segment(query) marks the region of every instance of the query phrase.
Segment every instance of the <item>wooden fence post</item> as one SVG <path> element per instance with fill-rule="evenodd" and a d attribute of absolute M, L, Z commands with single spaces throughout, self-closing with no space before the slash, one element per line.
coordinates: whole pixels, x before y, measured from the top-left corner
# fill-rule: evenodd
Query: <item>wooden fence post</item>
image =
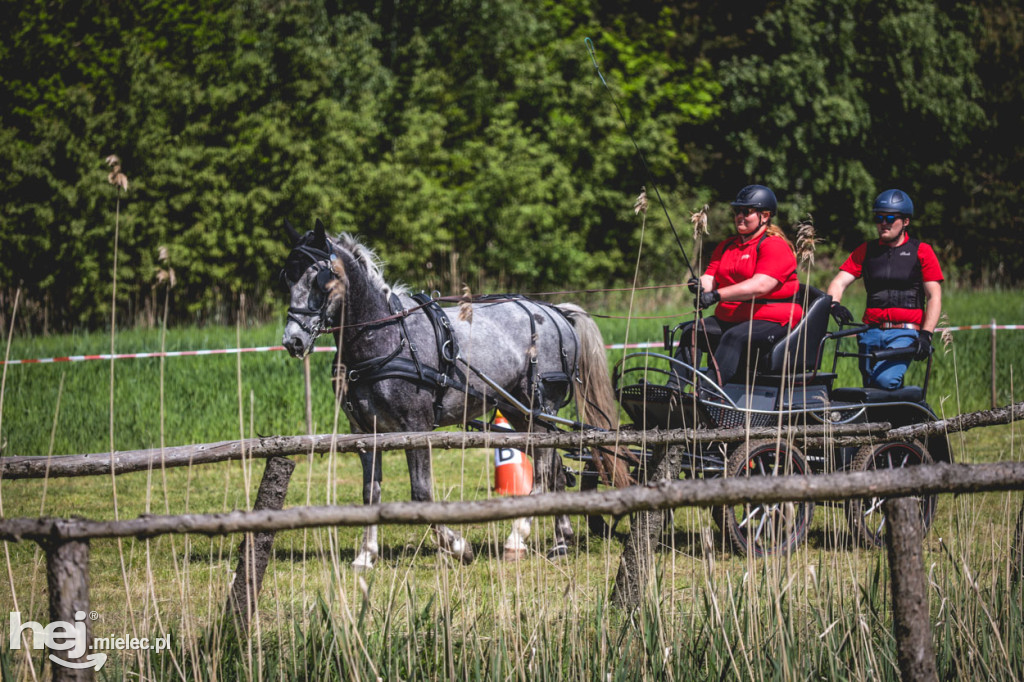
<path fill-rule="evenodd" d="M 273 547 L 275 532 L 256 532 L 245 536 L 239 548 L 239 559 L 225 611 L 238 618 L 242 631 L 247 630 L 258 603 L 258 596 Z M 268 459 L 253 510 L 282 509 L 291 475 L 296 465 L 294 461 L 286 457 L 273 457 Z"/>
<path fill-rule="evenodd" d="M 937 672 L 932 638 L 922 543 L 924 536 L 920 503 L 916 498 L 900 497 L 887 499 L 884 506 L 888 526 L 887 545 L 893 605 L 893 624 L 901 678 L 904 682 L 937 681 Z"/>
<path fill-rule="evenodd" d="M 640 509 L 630 517 L 630 531 L 624 547 L 616 577 L 612 597 L 613 603 L 625 609 L 632 609 L 640 604 L 652 577 L 654 564 L 654 548 L 661 538 L 664 528 L 665 510 L 649 511 Z M 675 445 L 659 445 L 654 450 L 652 467 L 646 480 L 654 482 L 665 480 L 676 481 L 681 471 L 683 446 Z"/>
<path fill-rule="evenodd" d="M 40 543 L 46 554 L 50 622 L 61 621 L 72 624 L 84 623 L 86 631 L 86 649 L 79 658 L 71 658 L 68 651 L 55 652 L 61 659 L 74 663 L 85 663 L 90 653 L 88 645 L 92 643 L 91 620 L 89 616 L 89 540 L 64 541 L 55 539 Z M 92 667 L 77 669 L 56 664 L 51 661 L 52 681 L 57 682 L 80 682 L 93 680 L 95 671 Z M 81 614 L 81 618 L 76 618 L 76 614 Z"/>

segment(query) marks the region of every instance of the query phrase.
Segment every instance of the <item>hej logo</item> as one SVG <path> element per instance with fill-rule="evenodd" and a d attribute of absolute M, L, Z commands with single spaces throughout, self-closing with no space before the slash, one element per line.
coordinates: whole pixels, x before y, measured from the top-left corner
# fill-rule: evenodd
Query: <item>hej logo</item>
<path fill-rule="evenodd" d="M 22 633 L 26 630 L 32 630 L 32 647 L 37 650 L 44 648 L 57 651 L 67 651 L 67 656 L 71 659 L 80 659 L 85 653 L 88 647 L 84 611 L 76 611 L 75 622 L 55 621 L 44 627 L 39 622 L 29 621 L 22 623 L 20 612 L 10 612 L 9 646 L 11 650 L 21 649 Z M 82 669 L 93 667 L 98 671 L 106 661 L 107 653 L 95 653 L 87 656 L 84 661 L 65 660 L 53 654 L 48 655 L 53 663 L 70 668 Z"/>

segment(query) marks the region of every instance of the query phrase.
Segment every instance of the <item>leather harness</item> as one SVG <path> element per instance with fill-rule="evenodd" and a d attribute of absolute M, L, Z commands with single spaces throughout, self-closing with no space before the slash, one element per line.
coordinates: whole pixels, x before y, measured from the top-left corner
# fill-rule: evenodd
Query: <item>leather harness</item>
<path fill-rule="evenodd" d="M 332 377 L 336 379 L 339 371 L 344 371 L 349 384 L 375 382 L 387 379 L 401 379 L 434 392 L 433 414 L 435 428 L 440 425 L 445 395 L 452 388 L 466 393 L 473 398 L 507 411 L 521 411 L 520 407 L 496 395 L 476 389 L 468 384 L 465 372 L 460 365 L 482 377 L 482 373 L 461 357 L 457 339 L 448 317 L 435 299 L 423 292 L 411 296 L 417 305 L 408 309 L 404 308 L 398 296 L 392 293 L 388 301 L 390 316 L 366 325 L 349 343 L 356 339 L 368 329 L 397 322 L 401 327 L 399 344 L 390 353 L 347 367 L 338 362 L 337 354 L 332 365 Z M 556 412 L 568 404 L 572 397 L 572 384 L 578 380 L 578 361 L 570 363 L 561 329 L 551 313 L 556 310 L 566 322 L 571 323 L 565 312 L 556 306 L 541 302 L 531 301 L 543 310 L 557 331 L 560 351 L 561 371 L 537 374 L 536 342 L 537 338 L 536 320 L 526 305 L 527 297 L 515 294 L 494 294 L 477 297 L 474 301 L 487 303 L 512 302 L 523 310 L 530 322 L 530 359 L 527 371 L 527 382 L 536 404 L 541 402 L 540 382 L 563 382 L 566 387 L 565 393 L 554 407 Z M 419 358 L 419 350 L 411 339 L 406 322 L 407 316 L 423 309 L 434 330 L 439 367 L 426 366 Z M 324 292 L 330 280 L 336 276 L 331 266 L 338 257 L 331 242 L 327 239 L 326 250 L 307 245 L 296 245 L 293 250 L 317 266 L 315 285 Z M 326 297 L 320 309 L 292 306 L 288 310 L 288 318 L 313 337 L 329 325 Z M 319 328 L 306 324 L 300 316 L 316 316 Z M 351 401 L 346 401 L 348 415 L 356 417 Z M 403 350 L 408 347 L 410 357 L 402 357 Z M 358 424 L 360 430 L 367 432 L 366 425 Z M 286 279 L 286 272 L 282 269 L 281 278 Z M 572 356 L 578 356 L 578 345 Z M 550 428 L 543 420 L 538 420 Z"/>
<path fill-rule="evenodd" d="M 463 367 L 479 375 L 479 371 L 461 357 L 458 343 L 449 319 L 436 300 L 423 292 L 412 296 L 418 307 L 424 311 L 434 330 L 438 361 L 438 367 L 429 366 L 420 360 L 418 347 L 411 340 L 406 323 L 407 313 L 416 311 L 404 309 L 398 297 L 392 294 L 388 304 L 393 317 L 388 323 L 399 322 L 401 340 L 391 353 L 367 360 L 347 369 L 348 384 L 370 383 L 389 379 L 401 379 L 434 392 L 433 413 L 435 427 L 439 427 L 443 411 L 443 402 L 448 390 L 454 389 L 506 411 L 519 410 L 517 406 L 490 392 L 483 392 L 469 385 Z M 572 381 L 576 379 L 578 367 L 571 367 L 560 328 L 554 323 L 559 336 L 561 371 L 538 375 L 536 371 L 537 359 L 532 353 L 527 371 L 527 382 L 539 403 L 541 382 L 565 382 L 567 391 L 555 408 L 560 409 L 570 402 Z M 513 302 L 523 309 L 530 321 L 531 344 L 536 342 L 536 321 L 525 305 L 523 296 L 495 295 L 478 299 Z M 539 304 L 554 324 L 552 309 L 564 317 L 562 310 L 547 304 Z M 354 411 L 351 402 L 346 402 L 346 408 L 351 415 Z M 402 352 L 408 346 L 410 357 L 402 357 Z M 331 372 L 336 372 L 339 365 L 335 363 Z"/>

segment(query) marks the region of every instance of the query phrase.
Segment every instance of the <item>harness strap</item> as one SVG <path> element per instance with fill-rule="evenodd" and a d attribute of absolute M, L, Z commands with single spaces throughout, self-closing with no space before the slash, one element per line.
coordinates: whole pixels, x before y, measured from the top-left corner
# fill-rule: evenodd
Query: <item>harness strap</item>
<path fill-rule="evenodd" d="M 396 359 L 401 352 L 407 345 L 407 341 L 404 337 L 396 348 L 389 355 L 376 358 L 358 364 L 352 367 L 348 371 L 348 378 L 349 382 L 358 382 L 362 375 L 377 377 L 380 370 Z M 423 373 L 418 361 L 415 365 L 418 375 L 418 379 L 423 380 Z"/>
<path fill-rule="evenodd" d="M 418 350 L 416 346 L 412 341 L 407 329 L 406 320 L 408 311 L 404 310 L 403 306 L 399 297 L 392 292 L 389 302 L 389 308 L 393 313 L 399 322 L 401 329 L 401 336 L 403 341 L 407 341 L 412 361 L 416 368 L 419 380 L 423 382 L 424 376 L 423 368 L 418 357 Z"/>
<path fill-rule="evenodd" d="M 528 391 L 532 394 L 534 403 L 539 405 L 540 399 L 540 390 L 536 375 L 536 367 L 538 351 L 536 347 L 537 338 L 536 325 L 536 321 L 521 299 L 514 299 L 512 302 L 522 309 L 527 316 L 530 324 L 530 342 L 529 361 L 527 367 L 527 383 Z"/>
<path fill-rule="evenodd" d="M 427 294 L 422 292 L 411 296 L 415 301 L 420 304 L 431 323 L 435 333 L 438 359 L 438 383 L 435 389 L 434 412 L 434 427 L 439 426 L 443 410 L 443 401 L 451 382 L 455 377 L 456 370 L 455 362 L 459 355 L 458 343 L 448 317 L 437 303 Z"/>
<path fill-rule="evenodd" d="M 402 357 L 395 357 L 383 367 L 375 372 L 372 377 L 364 375 L 363 380 L 370 379 L 376 381 L 388 379 L 400 379 L 409 382 L 426 389 L 436 389 L 443 380 L 439 371 L 429 366 L 422 368 L 423 374 L 421 379 L 420 371 L 409 359 Z M 520 412 L 518 406 L 489 391 L 482 392 L 468 384 L 465 373 L 456 368 L 453 379 L 448 379 L 448 387 L 467 394 L 474 399 L 495 407 L 509 414 Z M 459 361 L 466 365 L 470 370 L 477 371 L 460 358 Z"/>
<path fill-rule="evenodd" d="M 578 336 L 574 335 L 572 338 L 574 343 L 573 354 L 576 366 L 570 367 L 561 328 L 556 322 L 551 312 L 552 309 L 558 312 L 568 325 L 573 326 L 571 320 L 564 310 L 550 304 L 542 303 L 541 307 L 552 323 L 558 336 L 562 373 L 567 383 L 566 393 L 560 400 L 556 409 L 561 409 L 571 401 L 574 390 L 573 385 L 574 380 L 579 381 L 579 358 L 580 350 L 578 344 Z M 545 380 L 545 376 L 541 376 L 541 382 Z"/>

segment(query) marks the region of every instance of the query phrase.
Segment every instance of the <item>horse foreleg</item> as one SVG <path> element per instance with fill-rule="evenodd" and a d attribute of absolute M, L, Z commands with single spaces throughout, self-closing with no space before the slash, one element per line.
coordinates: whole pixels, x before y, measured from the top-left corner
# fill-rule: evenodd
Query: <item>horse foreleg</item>
<path fill-rule="evenodd" d="M 424 448 L 406 449 L 407 462 L 410 475 L 411 496 L 414 501 L 432 501 L 432 473 L 430 451 Z M 435 524 L 433 528 L 438 546 L 440 550 L 458 559 L 464 564 L 468 564 L 473 561 L 474 555 L 471 544 L 467 541 L 457 532 L 442 524 Z"/>
<path fill-rule="evenodd" d="M 535 469 L 534 492 L 564 491 L 566 487 L 566 479 L 561 460 L 554 449 L 536 449 L 534 455 Z M 547 554 L 548 559 L 555 559 L 567 556 L 568 552 L 568 546 L 574 542 L 574 533 L 567 515 L 560 515 L 555 517 L 555 533 L 554 544 Z"/>
<path fill-rule="evenodd" d="M 360 455 L 363 473 L 363 504 L 379 504 L 381 497 L 381 473 L 382 459 L 380 451 L 372 452 L 362 451 Z M 352 563 L 352 567 L 357 570 L 366 570 L 372 568 L 379 554 L 378 537 L 378 529 L 376 525 L 364 527 L 364 536 L 360 551 Z"/>

